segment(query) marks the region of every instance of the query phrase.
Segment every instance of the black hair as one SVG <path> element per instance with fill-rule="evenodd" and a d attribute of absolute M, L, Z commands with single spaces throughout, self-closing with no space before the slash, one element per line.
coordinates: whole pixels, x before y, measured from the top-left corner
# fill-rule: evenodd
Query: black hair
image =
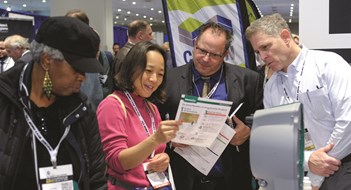
<path fill-rule="evenodd" d="M 136 78 L 142 74 L 145 70 L 147 63 L 147 59 L 146 54 L 150 51 L 155 51 L 160 52 L 164 60 L 164 71 L 163 80 L 161 84 L 153 94 L 149 97 L 147 99 L 153 102 L 164 103 L 166 96 L 165 90 L 164 92 L 166 78 L 167 74 L 166 70 L 166 63 L 167 57 L 166 53 L 162 48 L 162 47 L 158 45 L 148 41 L 139 42 L 134 45 L 123 60 L 115 77 L 116 83 L 116 88 L 120 90 L 126 90 L 130 92 L 135 92 L 134 85 L 133 85 Z"/>
<path fill-rule="evenodd" d="M 219 34 L 224 33 L 226 35 L 226 39 L 225 50 L 226 52 L 228 50 L 231 44 L 233 39 L 231 31 L 220 24 L 216 23 L 212 21 L 210 21 L 202 25 L 199 29 L 199 33 L 197 39 L 197 41 L 201 38 L 203 33 L 208 29 L 211 29 L 212 31 L 212 33 Z"/>

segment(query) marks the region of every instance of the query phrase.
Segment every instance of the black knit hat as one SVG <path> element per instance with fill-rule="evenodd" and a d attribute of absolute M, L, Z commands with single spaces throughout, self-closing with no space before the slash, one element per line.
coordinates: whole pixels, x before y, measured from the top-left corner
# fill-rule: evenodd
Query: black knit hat
<path fill-rule="evenodd" d="M 63 53 L 65 59 L 76 71 L 83 72 L 92 73 L 103 72 L 103 68 L 101 64 L 97 59 L 97 53 L 99 49 L 100 39 L 97 33 L 88 25 L 76 18 L 61 16 L 63 17 L 53 17 L 49 18 L 43 22 L 38 31 L 36 35 L 35 39 L 38 43 L 42 43 L 59 50 Z"/>

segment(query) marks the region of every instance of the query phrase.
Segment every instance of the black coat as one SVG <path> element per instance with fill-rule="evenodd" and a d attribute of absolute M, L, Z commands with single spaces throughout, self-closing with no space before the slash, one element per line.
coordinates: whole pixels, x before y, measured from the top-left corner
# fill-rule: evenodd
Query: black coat
<path fill-rule="evenodd" d="M 236 115 L 240 120 L 245 122 L 245 118 L 256 111 L 258 109 L 263 108 L 263 99 L 262 78 L 257 72 L 231 64 L 223 63 L 224 67 L 225 81 L 228 98 L 228 100 L 233 102 L 230 114 L 241 102 L 245 102 Z M 247 141 L 242 145 L 240 147 L 240 152 L 237 152 L 235 147 L 229 144 L 221 156 L 224 166 L 224 182 L 225 190 L 232 190 L 236 189 L 241 190 L 251 190 L 252 182 L 252 176 L 249 161 L 249 142 Z M 193 62 L 191 63 L 175 68 L 169 70 L 167 74 L 166 85 L 167 99 L 164 105 L 159 105 L 159 110 L 162 117 L 167 113 L 169 114 L 170 118 L 174 120 L 182 94 L 191 95 L 193 94 L 192 70 Z M 170 155 L 173 175 L 177 189 L 190 190 L 192 181 L 195 176 L 200 176 L 199 172 L 180 156 L 172 150 L 167 150 Z"/>
<path fill-rule="evenodd" d="M 56 110 L 62 122 L 61 127 L 71 125 L 71 129 L 68 135 L 64 141 L 73 151 L 68 151 L 68 156 L 74 159 L 73 167 L 74 171 L 78 171 L 80 177 L 78 182 L 80 189 L 85 190 L 107 189 L 107 183 L 104 176 L 105 168 L 104 156 L 102 148 L 98 126 L 95 114 L 86 104 L 86 97 L 81 94 L 74 94 L 69 97 L 65 97 L 64 104 L 60 105 L 60 109 Z M 31 143 L 31 131 L 24 117 L 23 110 L 23 106 L 20 101 L 20 96 L 19 84 L 21 73 L 25 65 L 20 64 L 0 75 L 0 189 L 12 190 L 15 183 L 20 183 L 22 179 L 17 179 L 19 169 L 25 164 L 27 159 L 22 156 L 24 153 L 24 147 L 28 147 L 28 143 Z M 29 66 L 23 81 L 26 84 L 30 84 L 31 66 Z"/>

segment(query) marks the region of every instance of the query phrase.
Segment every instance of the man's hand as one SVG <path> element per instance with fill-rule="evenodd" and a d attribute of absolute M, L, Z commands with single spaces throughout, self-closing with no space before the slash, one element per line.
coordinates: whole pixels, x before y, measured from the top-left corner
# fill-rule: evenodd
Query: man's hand
<path fill-rule="evenodd" d="M 334 145 L 330 144 L 326 146 L 319 149 L 312 153 L 308 161 L 308 165 L 311 172 L 313 172 L 313 173 L 321 176 L 328 177 L 336 172 L 341 164 L 341 161 L 335 158 L 328 155 L 327 153 L 331 150 L 332 150 L 333 146 Z"/>
<path fill-rule="evenodd" d="M 236 125 L 235 129 L 236 133 L 230 142 L 230 144 L 237 146 L 242 144 L 249 138 L 251 129 L 247 126 L 239 119 L 235 116 L 233 116 L 233 119 L 236 124 Z"/>

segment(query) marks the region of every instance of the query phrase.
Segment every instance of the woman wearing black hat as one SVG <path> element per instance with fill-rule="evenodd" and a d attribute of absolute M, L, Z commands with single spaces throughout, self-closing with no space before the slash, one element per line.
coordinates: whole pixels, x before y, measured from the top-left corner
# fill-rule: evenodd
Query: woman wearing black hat
<path fill-rule="evenodd" d="M 33 61 L 27 64 L 18 65 L 0 76 L 0 189 L 12 190 L 23 189 L 77 189 L 86 190 L 107 189 L 106 179 L 104 177 L 105 164 L 96 117 L 86 101 L 86 97 L 79 91 L 81 83 L 85 80 L 85 72 L 98 72 L 102 70 L 101 65 L 96 58 L 97 48 L 100 40 L 96 33 L 87 25 L 76 19 L 68 17 L 51 17 L 42 24 L 31 46 L 31 51 L 33 55 Z"/>

